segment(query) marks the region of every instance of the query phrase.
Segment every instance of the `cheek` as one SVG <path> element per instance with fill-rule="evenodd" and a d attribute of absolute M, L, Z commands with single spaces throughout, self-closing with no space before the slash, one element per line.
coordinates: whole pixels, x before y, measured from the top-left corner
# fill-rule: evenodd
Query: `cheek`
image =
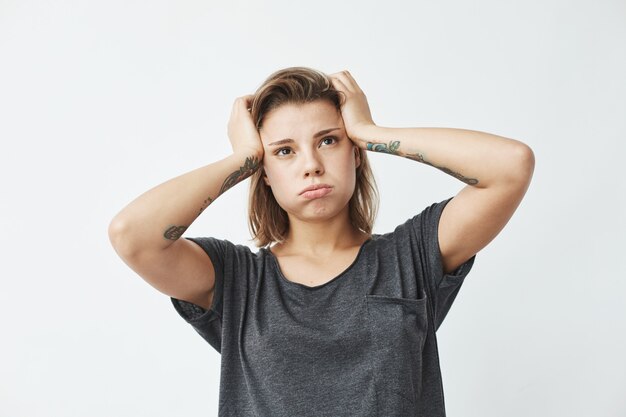
<path fill-rule="evenodd" d="M 347 178 L 349 182 L 350 188 L 353 188 L 356 183 L 356 175 L 357 165 L 354 156 L 353 152 L 351 152 L 348 157 L 344 164 L 345 168 L 343 175 Z"/>
<path fill-rule="evenodd" d="M 356 162 L 354 154 L 354 151 L 350 150 L 350 152 L 347 152 L 342 158 L 342 165 L 345 169 L 343 170 L 348 173 L 356 170 Z"/>
<path fill-rule="evenodd" d="M 264 181 L 272 183 L 273 183 L 274 179 L 274 171 L 271 165 L 264 163 L 263 167 L 264 173 L 263 172 L 264 180 Z"/>
<path fill-rule="evenodd" d="M 284 189 L 285 185 L 285 177 L 284 173 L 281 174 L 280 172 L 276 171 L 270 167 L 265 167 L 265 173 L 264 173 L 267 178 L 267 180 L 264 179 L 266 185 L 271 186 L 272 191 L 275 195 L 280 193 Z"/>

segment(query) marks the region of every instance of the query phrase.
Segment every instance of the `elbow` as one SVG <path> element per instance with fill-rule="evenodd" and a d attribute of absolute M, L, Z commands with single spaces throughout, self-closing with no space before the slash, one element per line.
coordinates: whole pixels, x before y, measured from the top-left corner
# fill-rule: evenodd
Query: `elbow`
<path fill-rule="evenodd" d="M 119 218 L 119 215 L 116 215 L 109 224 L 107 232 L 108 234 L 109 240 L 113 243 L 119 240 L 119 236 L 123 234 L 126 227 L 125 223 Z"/>
<path fill-rule="evenodd" d="M 518 152 L 518 158 L 523 169 L 526 173 L 528 177 L 532 177 L 534 171 L 535 163 L 535 156 L 533 151 L 528 145 L 524 144 L 519 147 Z"/>
<path fill-rule="evenodd" d="M 129 258 L 135 251 L 128 238 L 129 234 L 127 224 L 120 219 L 116 217 L 110 222 L 107 231 L 110 243 L 121 258 Z"/>
<path fill-rule="evenodd" d="M 515 155 L 513 159 L 516 163 L 511 164 L 513 171 L 512 175 L 515 181 L 525 184 L 527 186 L 530 182 L 533 175 L 535 164 L 535 158 L 534 153 L 529 146 L 521 142 L 515 147 Z"/>

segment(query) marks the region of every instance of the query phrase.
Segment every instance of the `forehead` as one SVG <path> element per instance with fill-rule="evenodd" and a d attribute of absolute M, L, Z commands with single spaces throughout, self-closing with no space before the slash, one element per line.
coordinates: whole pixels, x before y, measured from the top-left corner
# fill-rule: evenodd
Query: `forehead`
<path fill-rule="evenodd" d="M 285 137 L 291 137 L 295 139 L 306 138 L 314 134 L 323 129 L 343 125 L 340 113 L 333 104 L 325 100 L 319 100 L 313 102 L 302 104 L 285 104 L 273 110 L 265 116 L 260 133 L 263 142 L 273 140 L 281 139 Z"/>

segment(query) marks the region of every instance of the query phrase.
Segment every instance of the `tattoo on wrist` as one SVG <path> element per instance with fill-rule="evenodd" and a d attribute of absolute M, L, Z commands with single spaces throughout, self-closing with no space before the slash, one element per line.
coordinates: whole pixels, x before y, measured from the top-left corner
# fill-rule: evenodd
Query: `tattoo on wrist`
<path fill-rule="evenodd" d="M 179 239 L 188 227 L 189 226 L 177 226 L 173 225 L 169 227 L 168 227 L 165 232 L 164 234 L 164 238 L 170 240 L 175 240 Z"/>
<path fill-rule="evenodd" d="M 423 154 L 419 153 L 408 154 L 404 153 L 399 150 L 400 145 L 400 141 L 390 141 L 389 144 L 368 142 L 366 144 L 366 149 L 372 151 L 397 155 L 432 166 L 448 174 L 453 176 L 463 182 L 470 185 L 475 185 L 479 183 L 478 179 L 465 177 L 464 175 L 453 171 L 447 168 L 434 165 L 426 160 Z"/>
<path fill-rule="evenodd" d="M 220 195 L 239 182 L 253 174 L 258 168 L 260 164 L 259 158 L 255 156 L 251 157 L 247 157 L 244 163 L 240 168 L 229 175 L 225 180 L 218 194 Z"/>
<path fill-rule="evenodd" d="M 398 154 L 397 151 L 400 145 L 400 141 L 390 141 L 389 144 L 366 142 L 366 149 L 372 151 L 393 154 Z"/>

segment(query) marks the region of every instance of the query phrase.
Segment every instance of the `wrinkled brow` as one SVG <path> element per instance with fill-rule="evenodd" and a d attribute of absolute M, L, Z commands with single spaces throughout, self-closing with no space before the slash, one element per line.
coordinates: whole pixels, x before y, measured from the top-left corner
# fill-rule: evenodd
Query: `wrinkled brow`
<path fill-rule="evenodd" d="M 268 146 L 277 146 L 282 145 L 288 143 L 294 143 L 295 141 L 294 139 L 288 138 L 284 138 L 286 139 L 279 140 L 268 144 Z M 315 138 L 319 137 L 335 130 L 341 129 L 338 127 L 334 127 L 336 128 L 333 128 L 322 130 L 315 134 L 314 137 Z"/>

